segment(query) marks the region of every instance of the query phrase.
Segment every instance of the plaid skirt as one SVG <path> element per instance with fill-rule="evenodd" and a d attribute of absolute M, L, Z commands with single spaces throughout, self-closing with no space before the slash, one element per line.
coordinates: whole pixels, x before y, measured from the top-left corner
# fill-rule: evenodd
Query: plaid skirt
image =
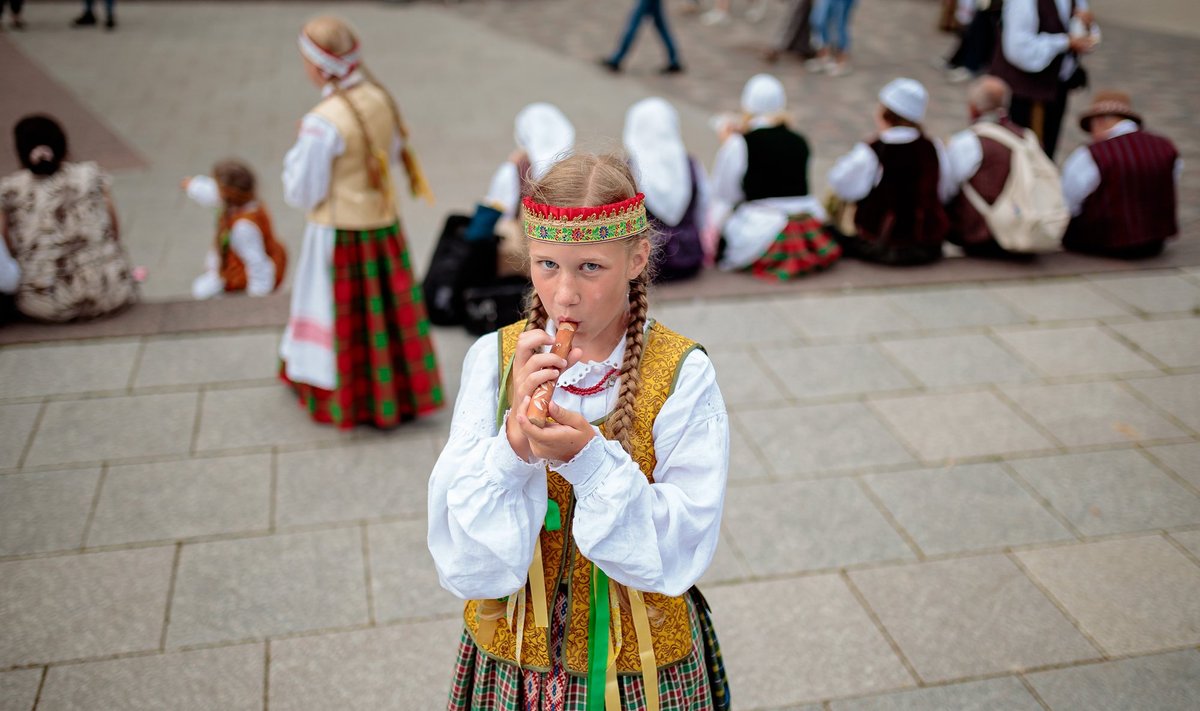
<path fill-rule="evenodd" d="M 797 216 L 790 216 L 786 225 L 763 255 L 750 265 L 749 269 L 754 276 L 774 281 L 786 281 L 828 268 L 840 258 L 842 251 L 838 243 L 825 233 L 820 221 L 806 214 Z"/>
<path fill-rule="evenodd" d="M 587 682 L 585 677 L 568 674 L 562 666 L 562 643 L 567 613 L 567 594 L 564 586 L 556 597 L 551 623 L 551 638 L 556 649 L 554 668 L 548 672 L 518 668 L 513 664 L 495 660 L 478 649 L 465 628 L 461 638 L 448 707 L 448 711 L 587 711 Z M 707 603 L 696 587 L 687 594 L 693 638 L 693 652 L 679 663 L 659 671 L 659 696 L 661 711 L 728 711 L 731 707 L 728 683 Z M 618 676 L 622 711 L 640 711 L 646 708 L 644 684 L 640 675 Z"/>
<path fill-rule="evenodd" d="M 280 378 L 291 386 L 314 420 L 347 429 L 361 423 L 387 429 L 441 407 L 444 396 L 420 285 L 413 278 L 408 250 L 397 223 L 377 230 L 336 230 L 332 266 L 334 325 L 333 348 L 335 354 L 337 382 L 334 391 L 290 381 L 281 366 Z"/>

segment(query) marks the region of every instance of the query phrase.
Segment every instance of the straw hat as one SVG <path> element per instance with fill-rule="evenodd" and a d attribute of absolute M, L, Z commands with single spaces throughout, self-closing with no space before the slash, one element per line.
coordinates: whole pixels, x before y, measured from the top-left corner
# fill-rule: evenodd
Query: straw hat
<path fill-rule="evenodd" d="M 1090 124 L 1092 119 L 1099 116 L 1112 115 L 1132 120 L 1141 126 L 1143 118 L 1134 110 L 1129 95 L 1123 92 L 1115 91 L 1098 91 L 1093 97 L 1091 106 L 1079 116 L 1079 124 L 1083 131 L 1090 132 Z"/>

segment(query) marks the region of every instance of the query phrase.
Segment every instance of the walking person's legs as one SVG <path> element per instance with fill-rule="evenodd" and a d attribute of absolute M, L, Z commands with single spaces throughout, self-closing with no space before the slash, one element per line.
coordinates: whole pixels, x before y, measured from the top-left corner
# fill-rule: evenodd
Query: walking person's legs
<path fill-rule="evenodd" d="M 812 11 L 811 22 L 813 37 L 817 43 L 817 52 L 815 58 L 809 60 L 804 64 L 809 71 L 820 72 L 827 70 L 830 54 L 831 33 L 829 29 L 831 12 L 831 5 L 835 0 L 815 0 Z"/>
<path fill-rule="evenodd" d="M 682 67 L 678 60 L 677 50 L 668 27 L 663 0 L 647 0 L 649 11 L 662 40 L 668 56 L 668 65 L 663 69 L 663 73 L 669 73 L 682 71 Z"/>
<path fill-rule="evenodd" d="M 831 75 L 841 75 L 849 72 L 849 53 L 851 46 L 850 24 L 856 0 L 829 0 L 831 7 L 830 23 L 836 27 L 836 42 L 834 46 L 834 56 L 837 65 L 829 71 Z"/>
<path fill-rule="evenodd" d="M 608 58 L 602 59 L 601 63 L 613 71 L 619 71 L 621 62 L 631 47 L 633 43 L 640 25 L 648 11 L 651 0 L 635 0 L 634 6 L 629 16 L 625 32 L 620 45 L 616 52 Z"/>

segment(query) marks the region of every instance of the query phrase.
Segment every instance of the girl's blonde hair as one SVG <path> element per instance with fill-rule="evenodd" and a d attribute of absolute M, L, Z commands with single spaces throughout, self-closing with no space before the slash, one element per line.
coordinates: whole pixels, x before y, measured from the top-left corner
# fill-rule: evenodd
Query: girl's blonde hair
<path fill-rule="evenodd" d="M 548 205 L 582 207 L 605 205 L 633 197 L 637 192 L 636 184 L 627 160 L 620 155 L 610 154 L 575 153 L 557 163 L 538 181 L 532 186 L 530 196 L 536 202 Z M 632 453 L 631 437 L 635 402 L 641 387 L 640 365 L 643 353 L 648 306 L 648 290 L 651 274 L 649 261 L 641 273 L 629 282 L 629 321 L 626 331 L 624 356 L 620 371 L 621 385 L 616 405 L 606 424 L 609 434 L 628 452 Z M 527 330 L 545 328 L 548 316 L 536 290 L 531 290 L 526 302 Z M 632 251 L 642 239 L 653 244 L 648 232 L 625 240 L 626 247 Z"/>

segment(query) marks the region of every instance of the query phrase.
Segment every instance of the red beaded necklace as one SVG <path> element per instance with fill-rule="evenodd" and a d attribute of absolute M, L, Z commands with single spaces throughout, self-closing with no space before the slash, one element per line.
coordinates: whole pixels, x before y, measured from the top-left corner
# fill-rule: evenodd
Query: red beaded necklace
<path fill-rule="evenodd" d="M 578 396 L 588 396 L 596 394 L 607 388 L 616 381 L 615 377 L 619 372 L 619 368 L 613 367 L 608 370 L 600 381 L 592 386 L 582 388 L 571 385 L 567 385 L 559 386 L 565 391 Z"/>

